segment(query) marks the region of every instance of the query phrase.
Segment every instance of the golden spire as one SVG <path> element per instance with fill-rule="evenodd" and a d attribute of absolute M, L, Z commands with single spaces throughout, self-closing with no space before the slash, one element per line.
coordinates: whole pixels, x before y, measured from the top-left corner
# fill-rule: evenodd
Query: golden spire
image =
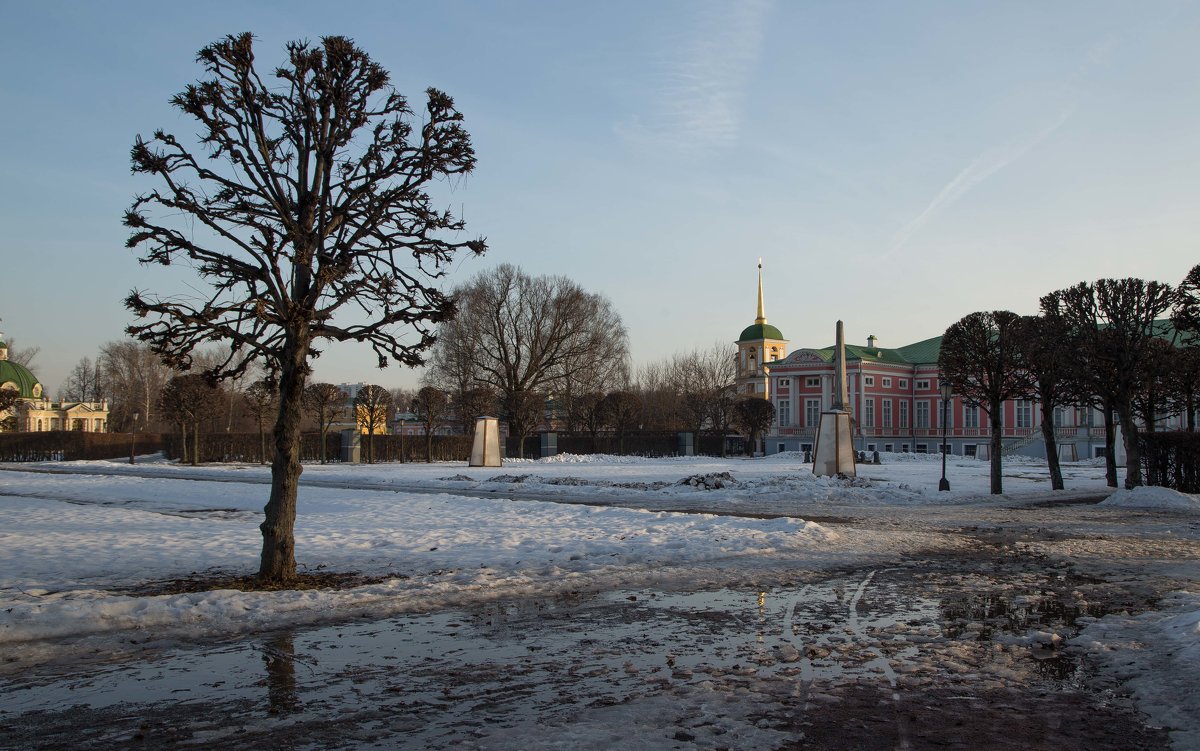
<path fill-rule="evenodd" d="M 760 256 L 758 264 L 758 300 L 757 317 L 754 323 L 760 325 L 768 323 L 764 311 L 763 298 L 762 275 L 762 260 Z"/>

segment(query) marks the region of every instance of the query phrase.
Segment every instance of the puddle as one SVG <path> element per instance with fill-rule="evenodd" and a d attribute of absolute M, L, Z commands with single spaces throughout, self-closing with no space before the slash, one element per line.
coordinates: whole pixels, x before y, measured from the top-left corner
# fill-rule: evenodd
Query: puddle
<path fill-rule="evenodd" d="M 1051 600 L 1022 601 L 974 590 L 935 600 L 933 590 L 885 571 L 780 588 L 686 592 L 650 589 L 553 598 L 498 601 L 470 609 L 407 615 L 384 620 L 278 632 L 224 644 L 163 649 L 120 664 L 75 665 L 63 673 L 0 681 L 0 746 L 19 728 L 52 747 L 123 742 L 141 735 L 148 741 L 254 745 L 287 729 L 289 747 L 309 748 L 369 745 L 400 737 L 412 748 L 509 747 L 518 748 L 526 728 L 562 728 L 617 707 L 634 717 L 638 706 L 654 723 L 720 748 L 719 736 L 735 732 L 769 748 L 784 740 L 760 722 L 770 707 L 819 706 L 827 687 L 862 683 L 891 691 L 939 682 L 948 650 L 958 659 L 993 660 L 991 650 L 974 645 L 1001 631 L 1015 634 L 1054 622 L 1070 623 L 1085 611 L 1055 610 Z M 1063 680 L 1072 673 L 1053 655 L 1041 655 L 1029 669 L 1031 679 Z M 696 707 L 688 702 L 717 703 L 722 722 L 697 725 Z"/>

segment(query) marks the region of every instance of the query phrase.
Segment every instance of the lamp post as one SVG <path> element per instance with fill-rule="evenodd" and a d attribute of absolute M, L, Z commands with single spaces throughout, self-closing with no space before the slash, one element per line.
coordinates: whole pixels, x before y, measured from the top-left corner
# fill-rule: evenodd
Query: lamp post
<path fill-rule="evenodd" d="M 131 446 L 129 463 L 132 465 L 136 463 L 135 455 L 136 439 L 136 426 L 140 415 L 137 411 L 132 415 L 133 419 L 133 425 L 131 429 Z"/>
<path fill-rule="evenodd" d="M 949 381 L 943 378 L 939 385 L 942 401 L 941 419 L 942 429 L 942 476 L 939 485 L 939 491 L 950 491 L 950 486 L 946 476 L 947 434 L 947 410 L 949 401 L 952 395 L 952 387 Z"/>

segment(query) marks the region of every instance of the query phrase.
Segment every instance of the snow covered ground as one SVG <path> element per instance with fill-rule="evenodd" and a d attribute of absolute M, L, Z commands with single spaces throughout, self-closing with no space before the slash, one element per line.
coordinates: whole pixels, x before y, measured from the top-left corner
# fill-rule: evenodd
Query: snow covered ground
<path fill-rule="evenodd" d="M 974 524 L 1005 528 L 1023 508 L 1109 495 L 1100 462 L 1065 464 L 1067 491 L 1051 492 L 1044 464 L 1019 457 L 1005 460 L 1004 496 L 988 496 L 988 464 L 956 456 L 949 460 L 950 493 L 937 492 L 942 460 L 933 455 L 884 455 L 884 464 L 861 466 L 856 480 L 817 479 L 795 453 L 759 459 L 584 457 L 567 455 L 545 460 L 508 462 L 501 468 L 467 468 L 464 463 L 306 466 L 296 526 L 298 563 L 303 571 L 357 572 L 381 581 L 349 589 L 246 593 L 230 590 L 137 597 L 129 590 L 156 581 L 255 571 L 269 468 L 253 465 L 181 466 L 144 456 L 136 466 L 117 461 L 8 465 L 0 474 L 0 645 L 24 667 L 52 658 L 68 646 L 101 649 L 134 633 L 139 641 L 199 640 L 298 625 L 430 610 L 497 598 L 643 585 L 673 577 L 701 589 L 706 567 L 731 561 L 747 570 L 767 570 L 783 561 L 813 569 L 964 545 L 962 537 L 942 533 Z M 1101 505 L 1063 505 L 1039 511 L 1050 538 L 1094 571 L 1115 571 L 1151 548 L 1181 543 L 1157 571 L 1179 583 L 1178 591 L 1148 613 L 1110 615 L 1090 623 L 1074 641 L 1132 689 L 1152 720 L 1172 729 L 1177 748 L 1200 748 L 1200 574 L 1195 547 L 1200 536 L 1200 499 L 1159 489 L 1117 492 Z M 1020 543 L 1036 553 L 1041 540 Z"/>

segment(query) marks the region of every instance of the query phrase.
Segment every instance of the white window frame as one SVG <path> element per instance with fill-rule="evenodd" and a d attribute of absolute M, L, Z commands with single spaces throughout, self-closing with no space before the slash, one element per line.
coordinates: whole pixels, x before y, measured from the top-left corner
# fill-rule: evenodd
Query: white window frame
<path fill-rule="evenodd" d="M 930 404 L 929 400 L 922 399 L 916 401 L 914 407 L 914 427 L 918 429 L 927 429 L 931 428 L 930 413 Z"/>
<path fill-rule="evenodd" d="M 863 426 L 873 428 L 875 419 L 875 400 L 872 398 L 865 398 L 864 403 Z"/>
<path fill-rule="evenodd" d="M 881 428 L 889 429 L 893 427 L 892 399 L 883 399 L 881 405 Z"/>
<path fill-rule="evenodd" d="M 805 377 L 805 387 L 808 388 L 816 387 L 820 387 L 821 383 L 820 382 L 821 380 L 819 376 L 815 377 Z"/>

